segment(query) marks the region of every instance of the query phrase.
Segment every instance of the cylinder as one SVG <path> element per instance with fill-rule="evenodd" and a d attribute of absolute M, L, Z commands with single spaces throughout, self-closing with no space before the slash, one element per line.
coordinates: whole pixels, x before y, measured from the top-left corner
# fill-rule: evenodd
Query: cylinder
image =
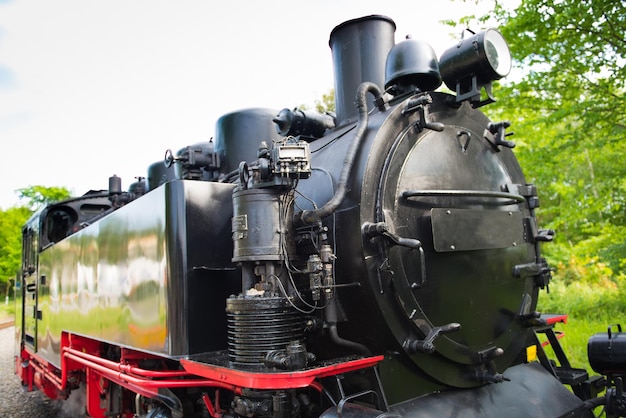
<path fill-rule="evenodd" d="M 232 228 L 234 248 L 232 262 L 253 261 L 274 261 L 282 259 L 281 233 L 282 229 L 280 217 L 281 209 L 280 201 L 281 195 L 280 190 L 270 189 L 246 189 L 233 192 L 233 209 Z"/>
<path fill-rule="evenodd" d="M 228 332 L 229 358 L 231 367 L 247 369 L 262 368 L 267 353 L 274 350 L 285 350 L 290 342 L 301 338 L 304 328 L 304 321 L 301 313 L 294 309 L 286 299 L 281 297 L 241 297 L 230 297 L 226 302 L 226 309 L 228 320 Z"/>
<path fill-rule="evenodd" d="M 622 376 L 626 375 L 626 333 L 622 332 L 621 325 L 617 325 L 618 332 L 612 329 L 613 326 L 609 327 L 607 333 L 601 333 L 593 335 L 588 341 L 588 345 L 587 350 L 589 363 L 593 370 L 602 375 L 617 375 Z"/>
<path fill-rule="evenodd" d="M 109 194 L 120 194 L 122 191 L 121 178 L 115 175 L 112 175 L 114 176 L 109 177 L 109 184 L 108 188 Z"/>
<path fill-rule="evenodd" d="M 355 99 L 358 86 L 364 82 L 372 82 L 382 88 L 385 81 L 385 64 L 387 55 L 395 43 L 394 37 L 396 28 L 395 22 L 386 16 L 378 15 L 372 15 L 347 21 L 334 28 L 330 35 L 329 43 L 332 53 L 335 83 L 336 126 L 355 120 L 358 115 Z M 370 104 L 370 110 L 374 107 Z"/>
<path fill-rule="evenodd" d="M 222 116 L 217 121 L 214 141 L 216 150 L 220 156 L 221 163 L 220 172 L 226 174 L 236 170 L 240 162 L 244 161 L 248 162 L 256 160 L 259 145 L 263 140 L 271 144 L 271 140 L 282 138 L 277 132 L 273 120 L 279 111 L 261 108 L 253 108 L 230 113 Z"/>
<path fill-rule="evenodd" d="M 155 189 L 169 181 L 176 179 L 175 166 L 171 164 L 168 168 L 162 160 L 153 163 L 149 166 L 148 171 L 147 186 L 147 190 L 150 191 Z"/>

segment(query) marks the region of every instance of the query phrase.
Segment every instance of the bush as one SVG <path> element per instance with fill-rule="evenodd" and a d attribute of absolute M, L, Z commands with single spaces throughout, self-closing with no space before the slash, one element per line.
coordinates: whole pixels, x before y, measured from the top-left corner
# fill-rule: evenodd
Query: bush
<path fill-rule="evenodd" d="M 623 274 L 615 275 L 607 265 L 598 261 L 596 257 L 580 258 L 572 256 L 568 265 L 560 263 L 554 276 L 548 293 L 540 296 L 540 304 L 544 311 L 561 312 L 581 318 L 600 319 L 611 317 L 618 319 L 623 316 L 626 311 L 624 304 L 626 297 L 626 278 Z"/>
<path fill-rule="evenodd" d="M 9 303 L 7 304 L 6 305 L 4 299 L 0 304 L 0 322 L 3 322 L 7 320 L 13 320 L 15 315 L 15 304 L 13 300 L 9 300 Z"/>

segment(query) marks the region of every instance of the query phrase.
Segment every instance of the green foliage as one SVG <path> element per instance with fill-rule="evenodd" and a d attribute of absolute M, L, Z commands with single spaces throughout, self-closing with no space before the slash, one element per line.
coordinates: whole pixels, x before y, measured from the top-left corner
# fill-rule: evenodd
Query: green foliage
<path fill-rule="evenodd" d="M 623 303 L 626 298 L 626 276 L 622 275 L 616 276 L 602 263 L 598 263 L 592 259 L 582 260 L 573 257 L 565 270 L 561 273 L 556 275 L 550 287 L 549 294 L 541 294 L 540 303 L 543 311 L 565 313 L 581 318 L 598 319 L 613 318 L 613 322 L 623 317 L 626 310 Z"/>
<path fill-rule="evenodd" d="M 26 200 L 25 205 L 12 207 L 6 210 L 0 210 L 0 295 L 5 295 L 9 284 L 10 279 L 15 277 L 19 270 L 21 265 L 21 228 L 36 209 L 47 204 L 66 199 L 70 197 L 70 193 L 66 188 L 58 187 L 32 186 L 18 190 L 19 197 Z"/>
<path fill-rule="evenodd" d="M 46 205 L 67 199 L 71 197 L 71 195 L 68 189 L 64 187 L 48 187 L 35 185 L 23 188 L 17 190 L 20 201 L 25 200 L 24 204 L 33 212 L 37 210 L 37 209 Z"/>
<path fill-rule="evenodd" d="M 626 310 L 624 303 L 626 299 L 626 275 L 615 276 L 606 265 L 599 263 L 594 259 L 581 260 L 573 257 L 569 263 L 561 266 L 564 270 L 557 273 L 550 287 L 549 293 L 542 293 L 539 300 L 538 311 L 548 313 L 564 313 L 568 315 L 567 324 L 557 325 L 558 330 L 565 333 L 565 337 L 561 342 L 573 367 L 583 368 L 592 371 L 588 363 L 586 348 L 588 339 L 594 334 L 605 332 L 608 326 L 623 320 Z"/>
<path fill-rule="evenodd" d="M 335 92 L 332 88 L 327 94 L 323 94 L 321 100 L 315 100 L 315 110 L 320 113 L 333 112 L 335 111 Z"/>
<path fill-rule="evenodd" d="M 482 16 L 469 16 L 460 22 L 446 22 L 452 26 L 462 25 L 472 28 L 497 26 L 507 40 L 515 62 L 513 74 L 493 87 L 497 102 L 483 108 L 493 120 L 511 120 L 516 153 L 525 172 L 527 182 L 537 185 L 541 204 L 537 213 L 541 227 L 555 229 L 556 240 L 541 249 L 556 270 L 549 293 L 541 292 L 538 308 L 540 312 L 569 314 L 568 323 L 556 326 L 566 334 L 562 344 L 573 366 L 589 369 L 586 351 L 587 340 L 593 334 L 606 331 L 608 325 L 621 321 L 626 313 L 626 112 L 626 3 L 609 0 L 519 0 L 513 8 L 510 1 L 492 0 L 492 11 Z"/>
<path fill-rule="evenodd" d="M 5 287 L 10 279 L 15 277 L 20 267 L 21 259 L 21 228 L 32 213 L 27 207 L 13 207 L 4 211 L 0 211 L 0 252 L 2 255 L 0 258 L 0 295 L 4 296 L 6 291 Z"/>
<path fill-rule="evenodd" d="M 564 0 L 557 2 L 545 0 L 522 0 L 514 10 L 509 10 L 496 1 L 494 10 L 489 16 L 499 21 L 499 28 L 507 40 L 522 75 L 515 74 L 494 89 L 498 102 L 485 108 L 492 118 L 511 121 L 515 132 L 516 152 L 527 175 L 527 182 L 538 185 L 541 204 L 538 214 L 542 226 L 556 230 L 556 242 L 543 247 L 551 263 L 566 265 L 574 256 L 576 260 L 595 260 L 606 265 L 614 277 L 626 273 L 626 134 L 626 3 L 607 0 Z"/>
<path fill-rule="evenodd" d="M 0 302 L 0 323 L 14 320 L 15 314 L 15 302 L 10 294 L 11 298 L 8 304 L 5 304 L 5 299 L 3 298 Z"/>

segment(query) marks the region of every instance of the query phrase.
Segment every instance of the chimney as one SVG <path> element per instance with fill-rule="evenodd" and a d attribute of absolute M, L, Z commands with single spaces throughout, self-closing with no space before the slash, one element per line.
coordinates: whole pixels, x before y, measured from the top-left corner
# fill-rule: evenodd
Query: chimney
<path fill-rule="evenodd" d="M 388 17 L 380 15 L 371 15 L 347 21 L 335 27 L 331 33 L 329 43 L 332 53 L 335 84 L 336 126 L 356 120 L 358 114 L 355 99 L 358 86 L 362 83 L 368 81 L 374 83 L 383 89 L 385 82 L 385 64 L 387 55 L 396 42 L 394 38 L 396 27 L 395 22 Z"/>

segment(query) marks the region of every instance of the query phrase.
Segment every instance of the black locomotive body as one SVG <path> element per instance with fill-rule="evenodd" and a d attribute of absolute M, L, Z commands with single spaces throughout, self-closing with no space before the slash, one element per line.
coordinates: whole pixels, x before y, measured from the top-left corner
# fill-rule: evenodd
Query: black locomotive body
<path fill-rule="evenodd" d="M 22 315 L 16 320 L 16 371 L 25 385 L 38 388 L 53 398 L 65 398 L 73 391 L 86 390 L 86 409 L 90 416 L 180 417 L 185 416 L 240 417 L 590 416 L 598 379 L 570 367 L 556 340 L 552 325 L 561 318 L 536 313 L 538 294 L 550 281 L 550 269 L 540 254 L 539 243 L 550 240 L 553 232 L 539 229 L 535 217 L 537 190 L 526 182 L 507 138 L 507 122 L 493 123 L 477 108 L 491 101 L 491 81 L 509 72 L 498 67 L 497 54 L 507 53 L 497 33 L 475 35 L 469 42 L 495 73 L 474 68 L 461 45 L 438 61 L 428 45 L 410 40 L 394 45 L 394 21 L 384 16 L 370 16 L 342 23 L 330 35 L 336 75 L 336 115 L 323 115 L 297 110 L 248 109 L 226 115 L 218 121 L 215 141 L 188 146 L 150 167 L 147 180 L 122 193 L 115 177 L 105 197 L 90 195 L 53 205 L 34 217 L 24 229 L 24 266 L 18 293 Z M 538 334 L 545 333 L 560 355 L 559 365 L 546 358 Z M 457 95 L 435 92 L 443 79 Z M 62 222 L 64 233 L 53 231 Z M 612 398 L 622 399 L 619 388 Z"/>

